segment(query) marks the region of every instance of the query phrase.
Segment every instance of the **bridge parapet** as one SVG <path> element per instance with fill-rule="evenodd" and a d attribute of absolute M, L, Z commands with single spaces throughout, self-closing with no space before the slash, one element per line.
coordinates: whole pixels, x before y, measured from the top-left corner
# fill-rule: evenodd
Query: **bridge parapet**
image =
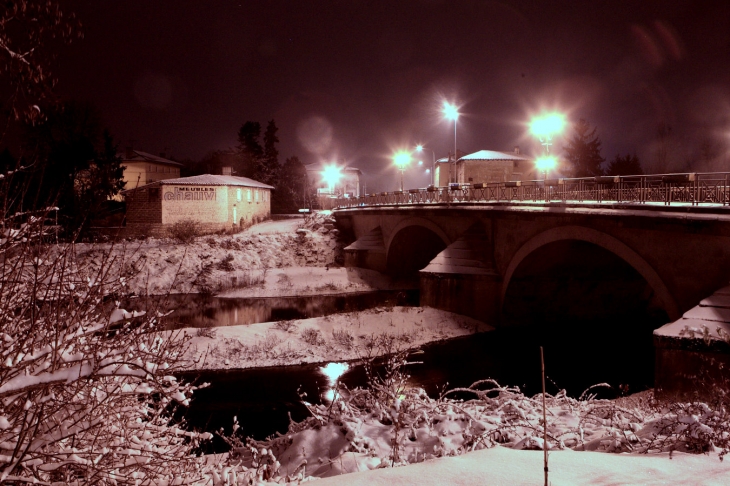
<path fill-rule="evenodd" d="M 624 176 L 604 176 L 585 178 L 569 178 L 491 183 L 451 184 L 447 187 L 436 187 L 370 194 L 353 198 L 340 198 L 336 203 L 338 208 L 384 206 L 474 203 L 485 202 L 525 203 L 529 202 L 598 203 L 612 203 L 646 205 L 711 205 L 723 207 L 730 207 L 730 172 L 714 172 L 710 173 L 682 173 Z"/>

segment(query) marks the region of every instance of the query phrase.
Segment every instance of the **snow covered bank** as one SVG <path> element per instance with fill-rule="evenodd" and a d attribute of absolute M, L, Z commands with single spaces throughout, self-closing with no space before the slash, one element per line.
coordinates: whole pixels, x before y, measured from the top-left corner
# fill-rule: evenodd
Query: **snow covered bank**
<path fill-rule="evenodd" d="M 138 295 L 163 295 L 167 293 L 197 293 L 202 291 L 215 293 L 248 281 L 255 281 L 255 273 L 285 267 L 323 267 L 336 263 L 340 249 L 337 230 L 331 229 L 330 214 L 322 212 L 305 219 L 295 219 L 267 222 L 256 225 L 241 233 L 229 235 L 210 235 L 198 237 L 190 244 L 182 244 L 171 238 L 149 238 L 139 241 L 126 241 L 113 244 L 77 244 L 75 250 L 79 262 L 97 267 L 110 251 L 116 265 L 122 266 L 122 273 L 127 276 L 127 289 Z"/>
<path fill-rule="evenodd" d="M 373 308 L 364 312 L 336 314 L 317 318 L 202 329 L 188 328 L 182 331 L 192 336 L 188 357 L 196 362 L 196 369 L 203 370 L 232 369 L 352 360 L 377 352 L 383 345 L 390 342 L 402 349 L 411 349 L 430 342 L 492 330 L 491 326 L 467 317 L 431 308 L 412 307 Z"/>
<path fill-rule="evenodd" d="M 612 485 L 695 485 L 699 486 L 726 485 L 730 482 L 730 464 L 718 460 L 716 455 L 694 455 L 676 452 L 671 458 L 666 453 L 653 455 L 606 454 L 591 452 L 556 451 L 550 453 L 549 474 L 550 484 L 554 486 L 581 485 L 607 486 Z M 543 451 L 518 451 L 498 446 L 493 448 L 473 452 L 457 457 L 450 457 L 397 468 L 381 469 L 319 480 L 315 484 L 323 486 L 341 485 L 356 486 L 403 486 L 407 485 L 420 486 L 499 486 L 538 485 L 543 484 Z"/>

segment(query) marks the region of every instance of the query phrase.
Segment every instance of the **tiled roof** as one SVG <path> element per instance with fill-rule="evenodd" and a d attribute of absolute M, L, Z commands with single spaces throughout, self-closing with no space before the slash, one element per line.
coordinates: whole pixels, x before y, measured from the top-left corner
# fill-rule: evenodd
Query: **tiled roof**
<path fill-rule="evenodd" d="M 203 174 L 203 175 L 171 179 L 166 179 L 147 184 L 138 188 L 139 189 L 153 184 L 158 185 L 195 185 L 218 186 L 237 186 L 263 188 L 270 189 L 274 189 L 274 187 L 245 177 L 222 175 Z"/>
<path fill-rule="evenodd" d="M 144 152 L 136 150 L 131 150 L 132 154 L 132 157 L 128 157 L 128 153 L 125 151 L 120 152 L 116 155 L 124 161 L 143 161 L 159 163 L 176 166 L 181 166 L 184 164 L 167 159 Z"/>
<path fill-rule="evenodd" d="M 488 150 L 480 150 L 480 151 L 460 157 L 459 160 L 531 160 L 531 158 L 519 154 L 513 153 L 496 151 Z"/>

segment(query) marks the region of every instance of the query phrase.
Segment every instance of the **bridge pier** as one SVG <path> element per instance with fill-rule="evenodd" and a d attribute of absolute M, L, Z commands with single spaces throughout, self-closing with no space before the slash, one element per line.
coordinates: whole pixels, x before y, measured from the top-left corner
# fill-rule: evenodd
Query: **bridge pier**
<path fill-rule="evenodd" d="M 441 273 L 422 271 L 420 275 L 420 305 L 427 306 L 469 316 L 494 326 L 498 324 L 499 313 L 500 309 L 499 300 L 502 278 L 497 274 L 475 274 Z"/>
<path fill-rule="evenodd" d="M 500 309 L 500 297 L 502 277 L 494 268 L 492 243 L 482 223 L 477 223 L 472 226 L 460 237 L 435 257 L 426 268 L 420 271 L 420 304 L 472 317 L 492 325 L 498 325 Z"/>
<path fill-rule="evenodd" d="M 350 245 L 344 248 L 345 263 L 345 267 L 354 267 L 371 269 L 385 274 L 387 270 L 386 252 L 381 227 L 378 226 L 362 237 Z"/>

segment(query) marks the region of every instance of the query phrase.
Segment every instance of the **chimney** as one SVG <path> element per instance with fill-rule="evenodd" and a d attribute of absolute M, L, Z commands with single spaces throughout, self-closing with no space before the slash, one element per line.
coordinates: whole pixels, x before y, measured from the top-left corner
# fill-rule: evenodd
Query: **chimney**
<path fill-rule="evenodd" d="M 222 166 L 222 175 L 227 176 L 231 176 L 232 174 L 232 167 L 228 166 L 224 166 L 223 168 Z"/>
<path fill-rule="evenodd" d="M 127 146 L 125 150 L 125 158 L 127 159 L 131 159 L 135 156 L 132 146 Z"/>
<path fill-rule="evenodd" d="M 519 146 L 515 146 L 514 149 L 514 153 L 518 155 L 520 154 L 520 148 Z"/>

